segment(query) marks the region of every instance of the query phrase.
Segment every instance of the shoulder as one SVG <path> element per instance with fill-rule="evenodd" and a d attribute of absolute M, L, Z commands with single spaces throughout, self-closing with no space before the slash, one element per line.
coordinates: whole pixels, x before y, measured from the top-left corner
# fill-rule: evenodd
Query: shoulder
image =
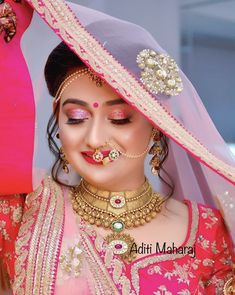
<path fill-rule="evenodd" d="M 171 217 L 173 216 L 177 219 L 183 223 L 189 223 L 187 222 L 193 223 L 190 225 L 195 227 L 195 231 L 197 227 L 198 234 L 210 230 L 210 237 L 215 236 L 219 230 L 227 231 L 225 226 L 223 218 L 219 210 L 204 204 L 197 203 L 189 200 L 181 201 L 171 198 L 166 201 L 165 208 L 165 214 Z"/>
<path fill-rule="evenodd" d="M 221 222 L 223 222 L 223 219 L 221 214 L 219 210 L 217 209 L 204 204 L 194 202 L 189 200 L 181 201 L 172 198 L 166 201 L 166 205 L 165 207 L 172 212 L 176 214 L 180 215 L 185 218 L 189 217 L 188 216 L 189 211 L 192 211 L 192 214 L 197 215 L 199 219 L 206 221 L 209 221 L 213 224 L 207 224 L 208 227 L 210 227 L 214 224 Z"/>
<path fill-rule="evenodd" d="M 232 240 L 222 215 L 220 211 L 217 209 L 207 205 L 198 203 L 200 204 L 196 204 L 197 208 L 198 216 L 198 222 L 197 241 L 202 249 L 207 249 L 207 251 L 210 247 L 214 254 L 222 252 L 226 249 L 231 249 L 228 251 L 232 252 Z"/>
<path fill-rule="evenodd" d="M 197 204 L 199 217 L 199 224 L 200 228 L 206 230 L 211 230 L 209 231 L 214 232 L 218 231 L 218 228 L 220 228 L 224 227 L 224 221 L 222 216 L 219 210 L 217 209 L 204 204 L 199 204 L 201 203 Z"/>
<path fill-rule="evenodd" d="M 33 206 L 35 207 L 37 202 L 37 205 L 39 202 L 39 204 L 44 200 L 49 200 L 49 198 L 58 196 L 62 193 L 63 187 L 54 180 L 53 180 L 52 176 L 48 175 L 47 174 L 42 180 L 39 186 L 38 186 L 31 192 L 26 196 L 25 205 L 25 210 Z"/>

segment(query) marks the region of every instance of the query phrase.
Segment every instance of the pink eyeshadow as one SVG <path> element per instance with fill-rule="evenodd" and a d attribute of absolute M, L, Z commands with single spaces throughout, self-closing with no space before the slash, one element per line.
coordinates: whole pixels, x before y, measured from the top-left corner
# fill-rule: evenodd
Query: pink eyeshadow
<path fill-rule="evenodd" d="M 114 111 L 109 115 L 110 120 L 111 119 L 124 119 L 128 116 L 127 115 L 125 112 L 118 110 Z"/>
<path fill-rule="evenodd" d="M 89 113 L 87 111 L 80 109 L 75 109 L 77 110 L 72 110 L 67 113 L 67 114 L 70 118 L 77 119 L 84 119 L 88 117 L 89 117 Z"/>

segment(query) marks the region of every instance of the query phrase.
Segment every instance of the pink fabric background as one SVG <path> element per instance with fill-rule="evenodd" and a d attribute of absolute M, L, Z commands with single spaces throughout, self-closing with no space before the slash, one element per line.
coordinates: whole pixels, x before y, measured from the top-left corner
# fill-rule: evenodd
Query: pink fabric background
<path fill-rule="evenodd" d="M 1 73 L 0 84 L 0 170 L 0 195 L 17 193 L 21 193 L 32 190 L 32 162 L 34 142 L 35 109 L 31 81 L 25 61 L 20 48 L 20 42 L 22 35 L 30 23 L 32 16 L 32 9 L 25 3 L 20 4 L 13 1 L 8 1 L 17 15 L 17 33 L 10 43 L 6 43 L 3 38 L 3 33 L 0 37 L 0 69 Z"/>

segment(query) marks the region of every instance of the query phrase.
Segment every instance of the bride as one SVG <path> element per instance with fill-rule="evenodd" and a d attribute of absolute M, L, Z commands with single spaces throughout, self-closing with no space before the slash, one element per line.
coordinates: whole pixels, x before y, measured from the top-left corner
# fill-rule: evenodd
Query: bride
<path fill-rule="evenodd" d="M 200 100 L 190 83 L 179 70 L 174 60 L 164 53 L 148 33 L 137 26 L 76 5 L 72 8 L 88 31 L 84 31 L 76 22 L 79 36 L 69 31 L 69 18 L 74 17 L 64 3 L 57 3 L 51 11 L 48 2 L 42 2 L 40 13 L 45 9 L 48 22 L 56 27 L 68 45 L 62 42 L 54 48 L 47 59 L 44 71 L 48 92 L 53 98 L 53 111 L 47 127 L 47 135 L 49 148 L 56 158 L 49 176 L 45 176 L 40 185 L 25 197 L 21 195 L 1 197 L 0 217 L 1 225 L 0 254 L 14 294 L 221 294 L 233 294 L 233 247 L 231 238 L 219 210 L 195 200 L 213 204 L 212 197 L 214 193 L 232 189 L 233 176 L 226 147 L 211 124 L 210 134 L 198 127 L 211 120 L 201 105 Z M 25 54 L 32 82 L 37 75 L 31 70 L 38 68 L 38 73 L 42 74 L 41 65 Z M 232 219 L 225 197 L 220 197 L 220 205 L 229 223 Z M 208 137 L 214 137 L 214 145 L 220 145 L 223 156 L 215 149 Z M 30 39 L 26 49 L 35 53 L 34 42 Z M 149 182 L 146 169 L 151 170 L 154 176 Z M 36 24 L 33 18 L 31 36 L 35 34 Z M 72 173 L 80 176 L 81 180 L 72 180 Z M 149 169 L 145 164 L 148 153 L 150 158 Z M 40 38 L 46 38 L 42 22 L 42 33 Z M 64 26 L 63 19 L 66 15 L 68 27 Z M 63 12 L 62 19 L 57 17 L 62 8 Z M 51 42 L 51 38 L 47 38 L 44 44 Z M 39 90 L 37 82 L 33 87 Z"/>

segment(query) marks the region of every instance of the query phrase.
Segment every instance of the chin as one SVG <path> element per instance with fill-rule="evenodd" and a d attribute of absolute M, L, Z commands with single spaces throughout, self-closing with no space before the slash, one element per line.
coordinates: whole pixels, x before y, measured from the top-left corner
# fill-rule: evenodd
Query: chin
<path fill-rule="evenodd" d="M 97 187 L 106 188 L 113 187 L 111 186 L 116 186 L 121 180 L 120 178 L 121 174 L 123 178 L 123 171 L 125 171 L 126 167 L 126 163 L 121 165 L 115 165 L 118 163 L 111 163 L 106 166 L 100 165 L 102 166 L 91 165 L 84 161 L 84 159 L 80 159 L 80 161 L 76 161 L 76 165 L 73 166 L 74 170 L 85 180 L 92 185 Z M 77 163 L 81 163 L 78 166 Z"/>
<path fill-rule="evenodd" d="M 109 174 L 105 173 L 101 173 L 97 172 L 99 173 L 94 173 L 86 175 L 84 175 L 84 179 L 88 182 L 95 184 L 93 185 L 97 184 L 97 186 L 99 185 L 106 184 L 114 177 Z"/>

